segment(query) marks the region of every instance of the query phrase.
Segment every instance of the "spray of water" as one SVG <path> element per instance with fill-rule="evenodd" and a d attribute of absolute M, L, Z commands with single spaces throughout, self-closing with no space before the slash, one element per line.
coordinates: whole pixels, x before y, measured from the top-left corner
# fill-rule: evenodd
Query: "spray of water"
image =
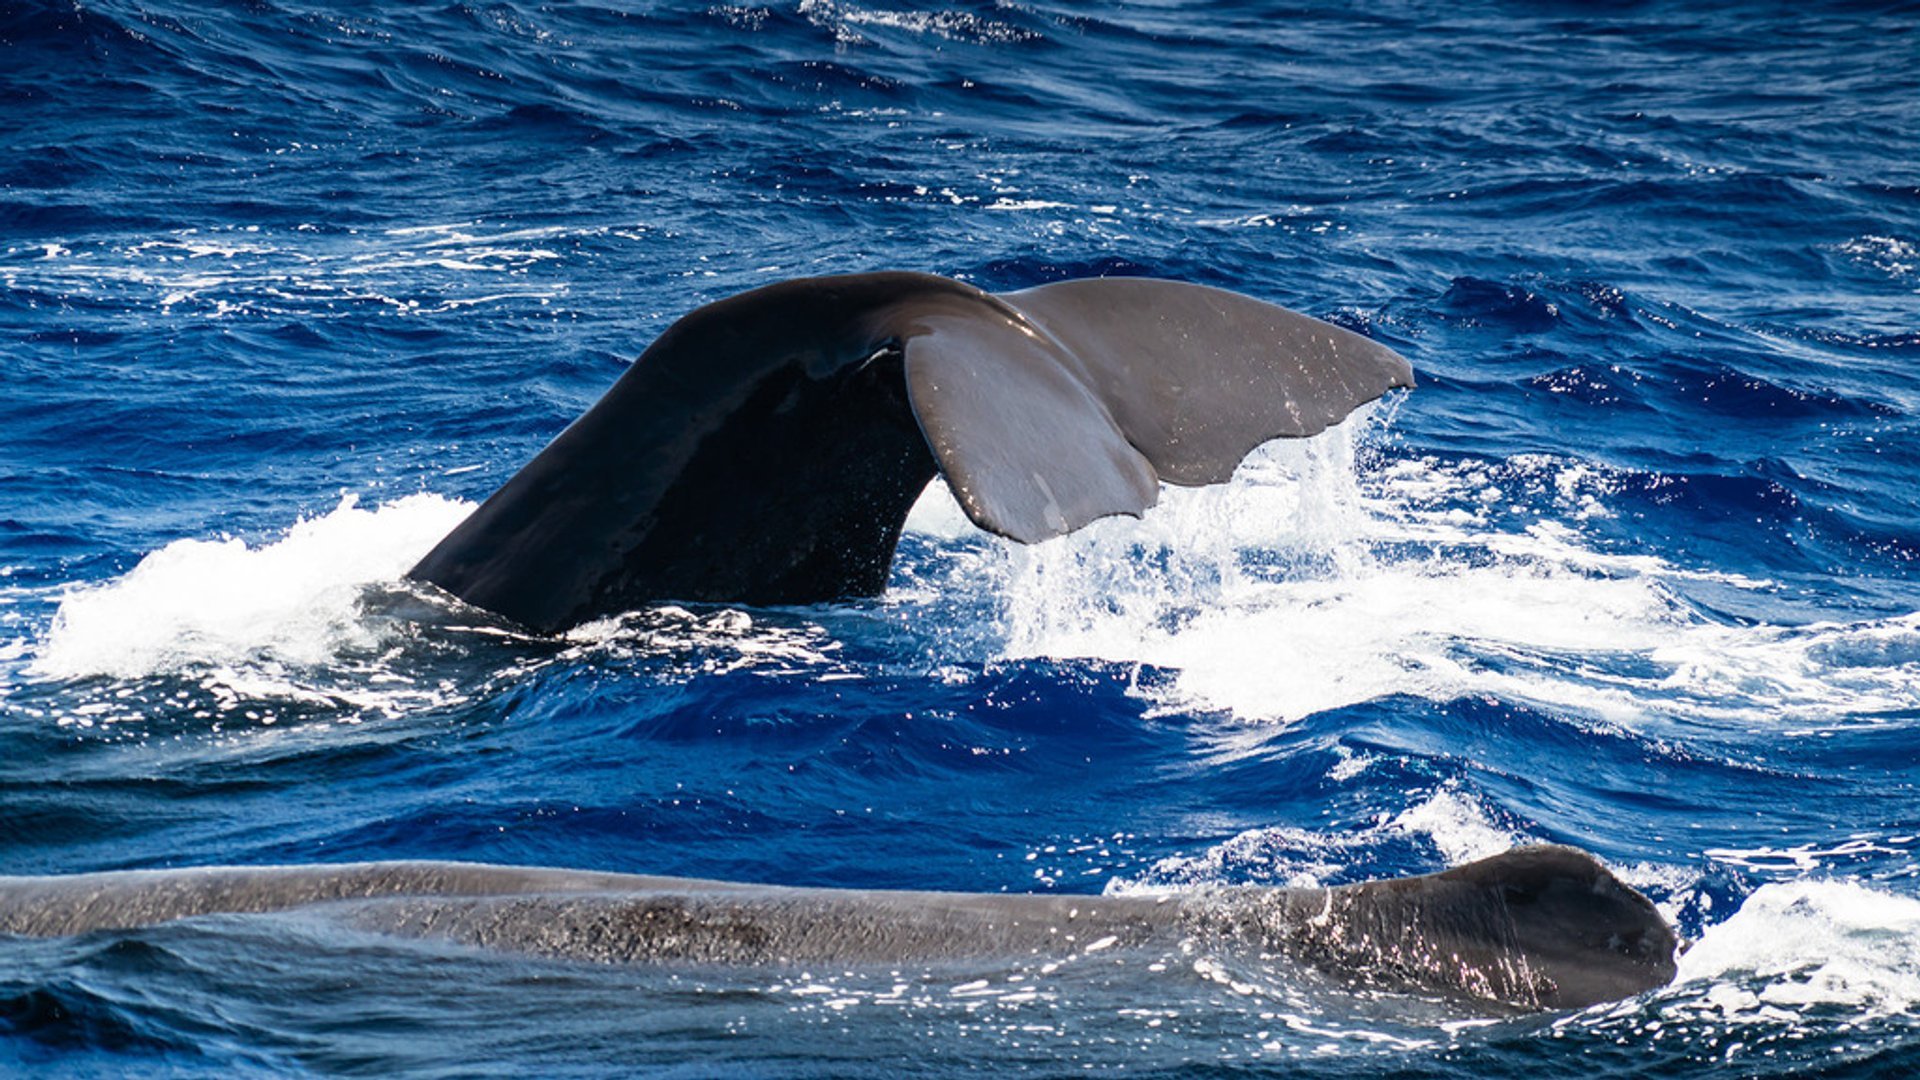
<path fill-rule="evenodd" d="M 1077 534 L 1029 547 L 994 545 L 983 559 L 951 559 L 938 586 L 928 591 L 924 573 L 908 572 L 924 594 L 976 594 L 985 575 L 997 599 L 995 624 L 971 630 L 978 647 L 1000 660 L 1089 658 L 1153 668 L 1165 677 L 1141 681 L 1140 693 L 1166 713 L 1221 712 L 1245 720 L 1290 722 L 1317 712 L 1401 693 L 1445 701 L 1473 694 L 1521 701 L 1635 729 L 1674 715 L 1721 724 L 1817 726 L 1860 722 L 1920 707 L 1920 616 L 1782 626 L 1719 622 L 1684 598 L 1692 583 L 1763 594 L 1771 583 L 1673 565 L 1656 555 L 1606 552 L 1583 539 L 1582 522 L 1607 516 L 1616 478 L 1585 463 L 1534 455 L 1492 465 L 1426 459 L 1386 460 L 1365 451 L 1371 430 L 1362 419 L 1305 442 L 1274 442 L 1253 455 L 1227 486 L 1165 490 L 1162 503 L 1140 519 L 1108 518 Z M 957 535 L 958 509 L 937 483 L 910 517 L 909 527 L 940 539 Z"/>
<path fill-rule="evenodd" d="M 1685 600 L 1686 585 L 1710 577 L 1719 589 L 1765 590 L 1767 583 L 1674 566 L 1655 555 L 1607 553 L 1583 540 L 1580 522 L 1606 516 L 1614 482 L 1602 469 L 1566 460 L 1530 456 L 1498 464 L 1376 457 L 1365 450 L 1378 428 L 1362 417 L 1313 440 L 1274 442 L 1254 455 L 1227 486 L 1169 490 L 1144 519 L 1109 518 L 1071 536 L 1029 547 L 981 538 L 936 482 L 908 521 L 926 556 L 902 560 L 892 618 L 954 629 L 929 647 L 986 662 L 1091 658 L 1155 670 L 1137 689 L 1157 711 L 1224 713 L 1243 720 L 1290 722 L 1317 712 L 1403 693 L 1444 701 L 1475 694 L 1519 701 L 1637 729 L 1678 714 L 1693 722 L 1811 726 L 1863 722 L 1920 708 L 1920 615 L 1791 626 L 1719 622 Z M 400 628 L 393 617 L 369 618 L 360 597 L 370 585 L 391 584 L 468 510 L 468 505 L 424 493 L 365 509 L 353 497 L 266 545 L 184 539 L 151 554 L 121 578 L 68 591 L 26 666 L 30 676 L 132 678 L 211 667 L 235 672 L 229 684 L 271 693 L 278 668 L 313 668 L 375 653 Z"/>

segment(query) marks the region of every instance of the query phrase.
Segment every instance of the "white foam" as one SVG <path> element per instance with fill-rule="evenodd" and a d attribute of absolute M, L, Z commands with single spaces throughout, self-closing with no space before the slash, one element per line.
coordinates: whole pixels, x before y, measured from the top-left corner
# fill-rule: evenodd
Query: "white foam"
<path fill-rule="evenodd" d="M 1500 854 L 1526 842 L 1526 837 L 1495 824 L 1482 804 L 1454 789 L 1442 788 L 1427 799 L 1401 812 L 1388 823 L 1387 830 L 1423 837 L 1436 847 L 1449 865 L 1457 865 Z"/>
<path fill-rule="evenodd" d="M 944 480 L 937 479 L 928 485 L 909 512 L 904 529 L 947 540 L 954 540 L 979 534 L 979 530 L 967 517 Z"/>
<path fill-rule="evenodd" d="M 1492 464 L 1415 459 L 1374 467 L 1355 463 L 1370 421 L 1362 417 L 1312 440 L 1271 443 L 1248 460 L 1228 486 L 1169 490 L 1142 519 L 1110 518 L 1068 537 L 1029 547 L 995 545 L 984 569 L 996 579 L 1000 619 L 985 647 L 999 659 L 1090 658 L 1156 668 L 1165 676 L 1141 680 L 1138 692 L 1166 712 L 1224 711 L 1242 719 L 1284 721 L 1400 693 L 1445 701 L 1475 695 L 1529 702 L 1629 727 L 1652 716 L 1796 727 L 1856 723 L 1920 707 L 1920 616 L 1806 625 L 1730 625 L 1709 619 L 1683 598 L 1690 585 L 1749 595 L 1763 608 L 1773 585 L 1732 574 L 1675 566 L 1652 554 L 1601 551 L 1578 532 L 1579 522 L 1609 518 L 1617 479 L 1598 466 L 1535 455 Z M 908 525 L 945 538 L 961 528 L 943 499 L 924 497 Z M 979 588 L 979 583 L 948 580 L 932 592 Z M 952 572 L 978 574 L 982 566 L 956 560 Z"/>
<path fill-rule="evenodd" d="M 1529 842 L 1528 837 L 1497 825 L 1482 802 L 1451 785 L 1443 785 L 1406 809 L 1360 828 L 1325 833 L 1286 825 L 1246 830 L 1194 856 L 1174 856 L 1162 859 L 1138 879 L 1114 879 L 1105 887 L 1109 894 L 1154 893 L 1171 889 L 1227 883 L 1257 883 L 1298 888 L 1317 887 L 1346 870 L 1357 856 L 1389 844 L 1411 840 L 1438 853 L 1447 865 L 1457 865 L 1498 854 Z"/>
<path fill-rule="evenodd" d="M 804 622 L 773 622 L 733 608 L 698 615 L 679 606 L 665 605 L 589 621 L 560 635 L 570 646 L 552 659 L 559 662 L 579 661 L 591 656 L 644 654 L 651 657 L 671 657 L 681 675 L 727 675 L 742 671 L 765 677 L 809 677 L 820 682 L 864 679 L 865 672 L 840 658 L 842 646 L 821 625 Z"/>
<path fill-rule="evenodd" d="M 329 514 L 300 521 L 281 539 L 254 548 L 237 539 L 177 541 L 144 557 L 130 572 L 104 584 L 75 588 L 63 596 L 54 619 L 27 670 L 31 676 L 73 678 L 94 675 L 127 678 L 267 661 L 294 666 L 324 665 L 343 653 L 377 648 L 377 629 L 361 617 L 358 601 L 365 585 L 396 580 L 471 509 L 471 504 L 419 493 L 367 510 L 350 494 Z"/>
<path fill-rule="evenodd" d="M 38 287 L 68 295 L 159 306 L 217 318 L 239 313 L 324 317 L 346 305 L 377 304 L 388 314 L 411 317 L 494 303 L 550 302 L 564 294 L 565 285 L 529 273 L 537 266 L 562 259 L 567 234 L 558 228 L 502 229 L 471 222 L 369 233 L 314 235 L 312 229 L 294 228 L 294 234 L 263 232 L 256 227 L 208 230 L 188 229 L 130 244 L 110 240 L 74 248 L 50 247 L 44 260 L 0 267 L 0 285 L 15 289 Z"/>
<path fill-rule="evenodd" d="M 1667 1009 L 1728 1023 L 1792 1023 L 1838 1006 L 1850 1023 L 1907 1015 L 1920 1005 L 1920 901 L 1849 881 L 1799 881 L 1764 885 L 1748 897 L 1734 916 L 1708 929 L 1679 960 L 1675 1002 Z"/>
<path fill-rule="evenodd" d="M 1912 849 L 1920 838 L 1913 835 L 1892 835 L 1859 833 L 1843 841 L 1825 844 L 1808 842 L 1782 847 L 1763 845 L 1748 847 L 1718 847 L 1706 849 L 1702 854 L 1719 863 L 1748 870 L 1777 873 L 1795 870 L 1806 872 L 1830 868 L 1877 857 L 1912 858 Z"/>
<path fill-rule="evenodd" d="M 880 27 L 965 41 L 1002 42 L 1028 40 L 1036 35 L 1007 24 L 967 12 L 925 12 L 864 8 L 838 0 L 801 0 L 798 9 L 800 14 L 816 25 L 830 30 L 841 45 L 866 44 L 854 26 Z"/>
<path fill-rule="evenodd" d="M 908 529 L 932 541 L 902 563 L 887 609 L 913 625 L 941 627 L 940 659 L 1092 658 L 1141 666 L 1133 690 L 1161 712 L 1225 712 L 1242 719 L 1279 722 L 1402 693 L 1443 701 L 1485 695 L 1640 730 L 1674 721 L 1778 726 L 1789 732 L 1908 714 L 1920 706 L 1920 613 L 1877 620 L 1731 625 L 1710 619 L 1684 601 L 1685 588 L 1704 581 L 1719 595 L 1749 593 L 1762 608 L 1769 583 L 1671 565 L 1654 555 L 1601 551 L 1578 532 L 1577 522 L 1606 517 L 1617 480 L 1598 466 L 1534 455 L 1496 464 L 1415 459 L 1374 466 L 1357 462 L 1370 420 L 1362 416 L 1314 440 L 1275 442 L 1254 455 L 1227 486 L 1169 490 L 1144 519 L 1110 518 L 1072 536 L 1028 548 L 995 541 L 973 528 L 942 485 L 933 485 L 910 514 Z M 34 675 L 133 677 L 250 660 L 313 666 L 368 647 L 392 628 L 358 618 L 356 588 L 396 577 L 465 512 L 465 505 L 422 495 L 365 511 L 352 501 L 256 549 L 237 541 L 181 541 L 151 555 L 124 578 L 68 594 L 30 664 Z M 797 669 L 838 667 L 814 640 L 783 643 Z"/>
<path fill-rule="evenodd" d="M 297 522 L 280 538 L 253 547 L 238 539 L 176 541 L 142 559 L 132 570 L 107 582 L 68 589 L 41 640 L 25 645 L 26 675 L 42 679 L 111 678 L 117 682 L 81 689 L 55 719 L 87 727 L 147 719 L 163 697 L 167 712 L 203 719 L 236 718 L 266 726 L 307 705 L 338 721 L 355 722 L 370 716 L 394 717 L 466 699 L 476 687 L 419 665 L 406 649 L 418 626 L 404 610 L 365 604 L 369 587 L 396 586 L 406 571 L 472 509 L 472 504 L 419 493 L 368 509 L 348 494 L 331 513 Z M 544 647 L 502 661 L 491 677 L 512 682 L 546 666 L 639 655 L 670 660 L 662 678 L 733 674 L 841 680 L 864 678 L 864 670 L 840 658 L 841 644 L 819 625 L 728 610 L 697 614 L 669 605 L 588 622 L 559 638 L 560 649 Z M 444 627 L 466 635 L 504 640 L 520 637 L 509 629 L 483 624 Z M 141 685 L 137 681 L 165 674 L 185 679 L 160 685 Z"/>
<path fill-rule="evenodd" d="M 1911 281 L 1920 276 L 1920 246 L 1913 241 L 1885 235 L 1863 235 L 1839 245 L 1839 251 L 1875 267 L 1896 280 Z"/>

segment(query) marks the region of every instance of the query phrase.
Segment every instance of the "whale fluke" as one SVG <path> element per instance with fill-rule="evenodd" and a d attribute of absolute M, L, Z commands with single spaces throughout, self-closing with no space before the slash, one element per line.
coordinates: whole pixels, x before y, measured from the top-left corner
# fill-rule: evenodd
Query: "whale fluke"
<path fill-rule="evenodd" d="M 1272 438 L 1313 436 L 1393 388 L 1413 385 L 1406 360 L 1364 336 L 1249 297 L 1204 286 L 1142 278 L 1071 280 L 998 296 L 934 274 L 889 272 L 794 280 L 753 290 L 698 308 L 669 327 L 603 397 L 432 550 L 408 575 L 537 630 L 547 633 L 656 600 L 805 604 L 881 592 L 906 514 L 936 472 L 944 474 L 966 514 L 983 529 L 1027 543 L 1062 535 L 1106 515 L 1139 513 L 1156 503 L 1159 482 L 1192 485 L 1223 482 L 1251 449 Z"/>
<path fill-rule="evenodd" d="M 805 964 L 885 965 L 977 959 L 1048 960 L 1107 950 L 1179 955 L 1194 947 L 1295 962 L 1354 985 L 1442 994 L 1517 1009 L 1577 1008 L 1650 990 L 1673 979 L 1676 937 L 1652 904 L 1582 851 L 1532 846 L 1431 875 L 1326 888 L 1223 887 L 1162 896 L 1018 895 L 783 887 L 545 868 L 418 862 L 112 872 L 55 877 L 0 877 L 0 934 L 48 937 L 133 929 L 189 917 L 305 910 L 371 931 L 586 962 L 726 966 Z"/>
<path fill-rule="evenodd" d="M 1139 513 L 1155 504 L 1160 481 L 1189 487 L 1225 482 L 1250 451 L 1273 438 L 1314 436 L 1392 388 L 1413 386 L 1407 361 L 1372 340 L 1320 320 L 1225 290 L 1154 279 L 1120 278 L 1065 281 L 996 297 L 1010 315 L 923 321 L 929 331 L 907 345 L 906 371 L 912 404 L 942 471 L 969 517 L 982 528 L 1029 544 L 1065 534 L 1106 515 Z"/>

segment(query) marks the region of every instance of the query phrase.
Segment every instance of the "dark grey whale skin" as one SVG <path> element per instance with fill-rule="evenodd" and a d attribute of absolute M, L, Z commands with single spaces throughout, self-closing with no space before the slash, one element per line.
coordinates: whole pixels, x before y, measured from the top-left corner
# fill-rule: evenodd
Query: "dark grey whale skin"
<path fill-rule="evenodd" d="M 672 324 L 603 397 L 442 540 L 407 575 L 542 633 L 664 600 L 800 605 L 882 592 L 905 517 L 930 479 L 942 473 L 965 511 L 981 528 L 1027 543 L 1062 535 L 1108 514 L 1137 514 L 1156 503 L 1160 481 L 1191 486 L 1225 481 L 1250 450 L 1272 438 L 1313 436 L 1392 388 L 1412 386 L 1411 366 L 1382 344 L 1319 320 L 1222 289 L 1144 278 L 1073 280 L 997 295 L 932 274 L 886 272 L 784 281 L 705 305 Z"/>
<path fill-rule="evenodd" d="M 1092 952 L 1174 950 L 1193 945 L 1305 965 L 1356 985 L 1432 993 L 1518 1010 L 1578 1008 L 1651 990 L 1673 979 L 1676 937 L 1651 903 L 1576 848 L 1528 847 L 1434 874 L 1321 889 L 1224 888 L 1158 896 L 1004 895 L 782 887 L 569 870 L 436 862 L 398 862 L 253 868 L 211 868 L 0 878 L 0 934 L 44 937 L 132 929 L 195 916 L 304 910 L 376 932 L 443 939 L 491 949 L 589 962 L 711 966 L 878 965 L 987 958 L 1061 960 Z"/>

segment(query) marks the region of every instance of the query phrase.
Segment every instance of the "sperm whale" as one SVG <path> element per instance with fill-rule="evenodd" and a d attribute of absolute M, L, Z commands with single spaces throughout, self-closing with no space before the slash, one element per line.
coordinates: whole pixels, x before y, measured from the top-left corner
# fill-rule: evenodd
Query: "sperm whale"
<path fill-rule="evenodd" d="M 882 592 L 905 517 L 928 482 L 941 474 L 970 520 L 987 531 L 1028 544 L 1073 531 L 1104 515 L 1137 514 L 1156 503 L 1160 486 L 1222 483 L 1253 448 L 1276 437 L 1310 437 L 1414 377 L 1406 359 L 1365 336 L 1253 298 L 1206 286 L 1143 278 L 1069 280 L 999 295 L 928 273 L 884 272 L 788 280 L 699 307 L 670 326 L 600 399 L 432 549 L 407 575 L 542 633 L 662 600 L 781 604 L 813 603 Z"/>
<path fill-rule="evenodd" d="M 365 930 L 583 962 L 751 967 L 828 963 L 851 966 L 968 959 L 1068 959 L 1093 952 L 1168 951 L 1195 944 L 1301 964 L 1355 985 L 1440 994 L 1508 1009 L 1564 1009 L 1624 998 L 1672 980 L 1676 937 L 1652 904 L 1582 851 L 1536 845 L 1424 876 L 1322 888 L 1227 887 L 1156 896 L 1009 895 L 786 887 L 557 869 L 436 862 L 397 862 L 252 868 L 208 868 L 0 878 L 0 934 L 46 937 L 131 929 L 206 915 L 307 911 Z"/>

